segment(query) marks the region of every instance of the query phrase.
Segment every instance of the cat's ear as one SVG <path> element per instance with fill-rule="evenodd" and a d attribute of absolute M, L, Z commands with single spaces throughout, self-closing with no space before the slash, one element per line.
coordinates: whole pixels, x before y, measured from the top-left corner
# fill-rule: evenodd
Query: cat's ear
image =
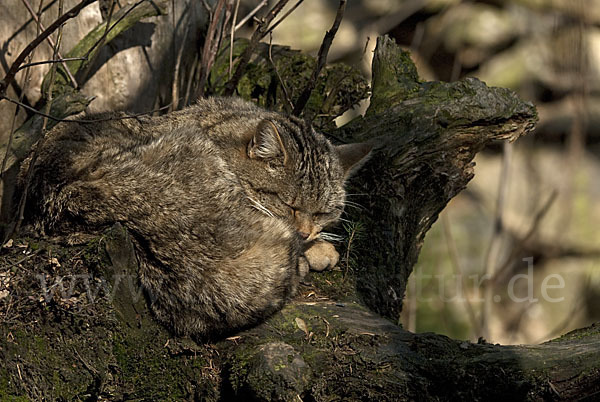
<path fill-rule="evenodd" d="M 280 158 L 283 160 L 283 164 L 286 165 L 288 160 L 288 155 L 278 130 L 274 123 L 269 120 L 263 120 L 258 125 L 254 134 L 250 140 L 247 147 L 247 154 L 249 158 L 253 159 L 270 160 Z"/>
<path fill-rule="evenodd" d="M 353 144 L 348 144 L 340 145 L 335 147 L 346 178 L 353 174 L 357 170 L 368 160 L 372 149 L 371 145 L 364 143 L 355 143 Z"/>

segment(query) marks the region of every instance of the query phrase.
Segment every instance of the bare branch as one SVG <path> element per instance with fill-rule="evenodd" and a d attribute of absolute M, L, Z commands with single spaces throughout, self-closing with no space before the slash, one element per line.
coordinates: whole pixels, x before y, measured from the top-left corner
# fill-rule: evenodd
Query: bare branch
<path fill-rule="evenodd" d="M 328 53 L 343 17 L 347 0 L 340 0 L 340 2 L 332 28 L 326 32 L 324 39 L 319 50 L 317 64 L 306 87 L 301 94 L 299 98 L 296 102 L 295 107 L 293 111 L 293 115 L 299 116 L 305 107 L 315 86 L 320 73 L 326 62 Z"/>
<path fill-rule="evenodd" d="M 263 38 L 268 34 L 272 33 L 273 30 L 282 22 L 294 11 L 298 8 L 297 7 L 305 0 L 298 0 L 295 5 L 290 8 L 284 15 L 271 26 L 263 36 Z"/>
<path fill-rule="evenodd" d="M 204 45 L 203 47 L 202 56 L 200 67 L 200 76 L 198 84 L 198 96 L 204 96 L 204 88 L 211 68 L 214 62 L 214 57 L 218 48 L 218 39 L 221 35 L 219 27 L 219 22 L 221 18 L 221 15 L 225 8 L 225 4 L 227 0 L 219 0 L 215 6 L 214 10 L 211 14 L 211 18 Z M 224 26 L 220 26 L 221 30 Z"/>
<path fill-rule="evenodd" d="M 280 0 L 275 5 L 267 14 L 263 19 L 253 34 L 246 48 L 239 59 L 240 61 L 232 78 L 226 83 L 224 92 L 225 96 L 231 96 L 235 90 L 240 79 L 258 43 L 267 31 L 269 25 L 287 3 L 290 0 Z"/>
<path fill-rule="evenodd" d="M 141 0 L 130 6 L 126 6 L 129 7 L 111 26 L 111 21 L 113 14 L 114 4 L 114 0 L 113 1 L 109 14 L 106 21 L 106 25 L 105 30 L 103 34 L 89 49 L 83 57 L 89 58 L 92 53 L 96 49 L 101 47 L 104 43 L 109 33 L 124 19 L 134 10 L 143 3 L 148 0 Z"/>
<path fill-rule="evenodd" d="M 191 92 L 192 84 L 195 81 L 196 73 L 199 67 L 199 60 L 197 52 L 195 52 L 194 60 L 192 64 L 192 66 L 189 72 L 184 100 L 184 105 L 188 105 L 190 101 Z"/>
<path fill-rule="evenodd" d="M 11 125 L 11 129 L 6 147 L 6 151 L 3 159 L 0 174 L 0 178 L 3 179 L 6 171 L 6 167 L 9 159 L 13 143 L 17 119 L 19 111 L 19 105 L 16 103 Z M 19 98 L 19 102 L 23 102 L 28 84 L 30 79 L 31 70 L 27 69 L 23 78 L 21 85 L 20 84 L 21 92 Z M 36 22 L 36 36 L 38 36 L 42 28 L 41 27 L 40 18 L 43 11 L 43 1 L 40 1 L 35 20 Z M 28 56 L 28 64 L 31 64 L 35 52 L 35 48 Z"/>
<path fill-rule="evenodd" d="M 502 236 L 504 232 L 504 208 L 508 190 L 510 168 L 512 159 L 512 145 L 505 141 L 504 146 L 503 162 L 496 203 L 496 208 L 492 238 L 486 256 L 485 274 L 487 278 L 491 278 L 496 272 L 498 258 L 500 254 L 502 243 Z M 480 326 L 483 337 L 489 339 L 490 335 L 489 328 L 489 321 L 492 315 L 493 289 L 494 289 L 492 281 L 485 282 L 484 294 L 483 311 L 480 318 L 481 323 Z"/>
<path fill-rule="evenodd" d="M 506 274 L 508 269 L 517 256 L 525 250 L 527 243 L 537 231 L 543 219 L 556 200 L 558 193 L 555 189 L 550 195 L 546 201 L 536 213 L 529 229 L 523 237 L 519 239 L 516 246 L 512 249 L 510 254 L 502 266 L 498 268 L 491 280 L 492 284 L 497 284 L 501 282 Z"/>
<path fill-rule="evenodd" d="M 268 53 L 269 60 L 281 85 L 283 93 L 284 93 L 285 99 L 289 107 L 289 111 L 292 111 L 294 108 L 294 106 L 289 95 L 287 88 L 282 78 L 279 73 L 275 64 L 272 58 L 272 35 L 270 32 L 270 37 Z"/>
<path fill-rule="evenodd" d="M 64 62 L 69 61 L 88 60 L 84 57 L 72 57 L 70 58 L 63 58 L 55 60 L 48 60 L 36 62 L 26 63 L 19 67 L 19 71 L 29 67 L 40 65 L 56 63 L 60 63 L 64 65 Z"/>
<path fill-rule="evenodd" d="M 188 23 L 185 27 L 183 37 L 181 43 L 180 49 L 179 49 L 174 70 L 172 88 L 172 98 L 171 107 L 168 109 L 171 111 L 178 109 L 178 102 L 175 100 L 178 99 L 178 88 L 180 67 L 183 54 L 183 50 L 185 49 L 185 44 L 189 31 L 190 24 Z"/>
<path fill-rule="evenodd" d="M 43 41 L 51 34 L 58 29 L 67 21 L 77 16 L 82 9 L 98 0 L 82 0 L 81 2 L 59 17 L 45 30 L 26 46 L 23 50 L 17 57 L 2 80 L 0 82 L 0 95 L 4 95 L 8 86 L 14 82 L 14 78 L 21 65 L 30 53 Z"/>
<path fill-rule="evenodd" d="M 27 0 L 21 0 L 34 20 L 43 31 L 45 29 L 40 20 Z M 61 61 L 61 63 L 73 85 L 76 88 L 78 88 L 78 84 L 75 78 L 64 61 Z M 51 48 L 55 48 L 54 40 L 49 36 L 46 38 L 51 47 Z M 57 54 L 59 59 L 63 59 L 62 54 L 61 56 L 60 52 Z M 25 67 L 20 67 L 21 69 Z"/>
<path fill-rule="evenodd" d="M 103 45 L 106 38 L 111 29 L 123 18 L 132 10 L 142 2 L 137 3 L 116 22 L 111 27 L 111 22 L 115 6 L 115 0 L 112 0 L 110 6 L 108 15 L 106 19 L 106 25 L 104 33 L 101 37 L 88 51 L 85 55 L 86 59 L 96 47 L 100 47 Z"/>
<path fill-rule="evenodd" d="M 13 227 L 14 233 L 18 233 L 22 222 L 24 218 L 24 213 L 27 196 L 30 183 L 33 176 L 34 167 L 39 151 L 44 143 L 47 128 L 48 118 L 44 116 L 44 118 L 41 130 L 41 136 L 33 151 L 30 164 L 28 168 L 18 206 L 18 216 L 16 219 L 16 223 Z M 48 88 L 47 99 L 45 114 L 49 115 L 53 100 L 53 95 L 54 79 L 57 69 L 58 64 L 54 63 L 51 68 L 51 80 Z M 58 33 L 56 42 L 54 48 L 52 59 L 56 59 L 58 57 L 60 45 L 61 46 L 64 23 L 58 27 Z M 64 0 L 59 0 L 58 11 L 59 16 L 63 13 Z"/>
<path fill-rule="evenodd" d="M 149 111 L 142 112 L 135 114 L 118 117 L 114 117 L 99 119 L 93 119 L 89 120 L 83 119 L 71 120 L 73 119 L 58 118 L 49 114 L 49 113 L 42 112 L 36 109 L 17 100 L 1 95 L 0 94 L 0 99 L 3 99 L 14 104 L 24 108 L 33 113 L 39 115 L 43 117 L 57 122 L 74 123 L 79 123 L 83 124 L 94 123 L 113 120 L 123 120 L 132 118 L 136 118 L 140 116 L 147 115 L 166 110 L 170 107 L 172 103 L 166 105 Z M 178 101 L 182 99 L 181 97 Z"/>
<path fill-rule="evenodd" d="M 246 22 L 250 19 L 267 4 L 268 0 L 262 0 L 251 12 L 242 19 L 239 23 L 235 25 L 234 32 L 241 28 Z"/>
<path fill-rule="evenodd" d="M 241 0 L 236 0 L 236 4 L 232 22 L 231 25 L 230 40 L 229 65 L 229 69 L 228 74 L 230 79 L 231 77 L 233 66 L 233 45 L 235 32 L 235 28 L 240 1 Z"/>
<path fill-rule="evenodd" d="M 454 270 L 457 280 L 461 281 L 462 290 L 463 289 L 467 288 L 466 277 L 460 263 L 457 249 L 451 229 L 448 213 L 445 212 L 441 214 L 445 240 L 451 264 Z M 476 316 L 475 311 L 468 297 L 464 297 L 463 300 L 471 325 L 471 330 L 478 338 L 481 331 L 480 323 Z"/>

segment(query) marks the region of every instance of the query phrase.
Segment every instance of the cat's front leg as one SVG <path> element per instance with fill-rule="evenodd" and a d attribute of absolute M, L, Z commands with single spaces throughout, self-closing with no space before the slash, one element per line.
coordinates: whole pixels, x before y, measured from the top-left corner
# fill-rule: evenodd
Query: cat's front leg
<path fill-rule="evenodd" d="M 334 267 L 339 262 L 339 254 L 331 243 L 321 240 L 317 240 L 308 247 L 304 252 L 304 256 L 306 259 L 311 270 L 316 271 L 322 271 L 328 268 Z"/>

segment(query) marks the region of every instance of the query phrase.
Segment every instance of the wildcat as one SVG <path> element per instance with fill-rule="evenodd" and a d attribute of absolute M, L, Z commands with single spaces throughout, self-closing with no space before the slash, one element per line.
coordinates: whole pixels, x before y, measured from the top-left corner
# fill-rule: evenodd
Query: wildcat
<path fill-rule="evenodd" d="M 96 232 L 118 222 L 127 228 L 133 240 L 139 263 L 139 277 L 157 318 L 179 334 L 200 338 L 215 337 L 255 324 L 280 309 L 294 295 L 298 283 L 311 266 L 320 269 L 336 263 L 337 255 L 333 246 L 319 239 L 320 230 L 338 220 L 345 203 L 344 180 L 362 163 L 370 151 L 370 146 L 363 144 L 333 145 L 304 121 L 264 110 L 239 98 L 209 98 L 185 109 L 162 116 L 128 118 L 121 112 L 86 117 L 96 122 L 62 123 L 49 132 L 34 163 L 28 199 L 28 210 L 34 212 L 34 223 L 40 230 L 56 233 Z M 22 166 L 21 177 L 27 171 L 31 158 Z"/>

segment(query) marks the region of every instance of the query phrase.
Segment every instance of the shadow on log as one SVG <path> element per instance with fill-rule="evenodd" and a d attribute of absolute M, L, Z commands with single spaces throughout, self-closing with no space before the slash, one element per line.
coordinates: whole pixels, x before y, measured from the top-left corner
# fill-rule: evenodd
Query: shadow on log
<path fill-rule="evenodd" d="M 408 55 L 386 38 L 380 38 L 375 57 L 372 101 L 368 113 L 333 133 L 337 138 L 370 141 L 378 147 L 371 161 L 352 182 L 350 192 L 369 194 L 361 203 L 364 208 L 351 213 L 351 219 L 364 223 L 368 236 L 354 246 L 359 259 L 355 277 L 336 271 L 308 275 L 296 300 L 263 324 L 214 344 L 199 345 L 187 339 L 175 338 L 153 320 L 138 286 L 136 261 L 126 232 L 119 226 L 85 246 L 65 248 L 46 239 L 24 237 L 3 248 L 0 269 L 0 399 L 107 400 L 229 400 L 233 398 L 263 400 L 569 400 L 600 394 L 600 326 L 583 329 L 542 345 L 504 346 L 457 341 L 437 334 L 412 334 L 363 306 L 396 320 L 406 285 L 426 233 L 448 201 L 468 184 L 473 175 L 473 157 L 488 141 L 512 140 L 532 129 L 537 117 L 533 106 L 521 101 L 509 90 L 488 87 L 474 79 L 449 84 L 420 82 Z"/>

